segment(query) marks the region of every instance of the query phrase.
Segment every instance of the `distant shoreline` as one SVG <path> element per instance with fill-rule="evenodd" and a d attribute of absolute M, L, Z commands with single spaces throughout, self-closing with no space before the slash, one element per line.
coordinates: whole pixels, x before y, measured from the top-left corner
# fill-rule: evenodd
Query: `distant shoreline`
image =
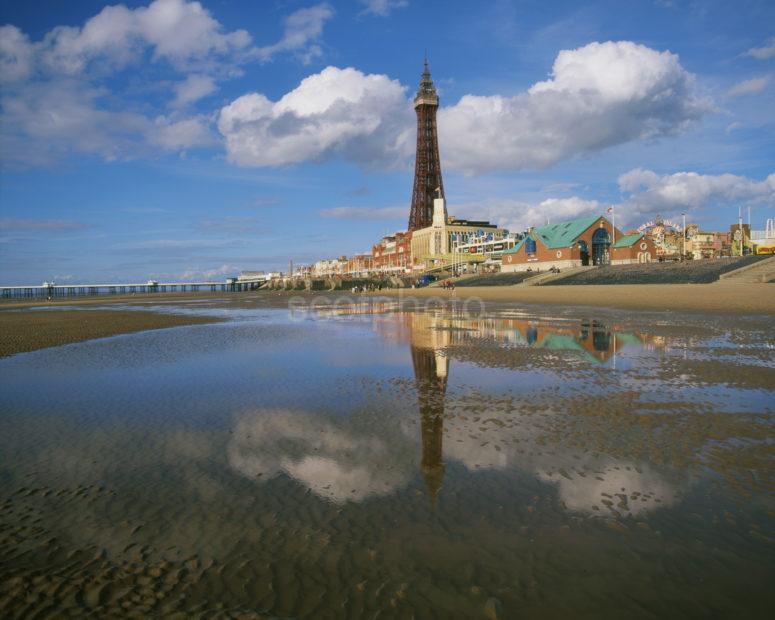
<path fill-rule="evenodd" d="M 73 298 L 52 301 L 38 300 L 11 301 L 0 303 L 0 357 L 76 342 L 122 334 L 187 325 L 222 322 L 220 317 L 166 314 L 152 310 L 88 309 L 37 310 L 43 308 L 62 306 L 103 306 L 126 302 L 224 301 L 223 307 L 252 307 L 285 308 L 291 299 L 350 298 L 356 301 L 383 298 L 427 300 L 431 298 L 455 300 L 477 299 L 486 302 L 502 302 L 540 306 L 592 307 L 623 310 L 689 312 L 737 316 L 752 315 L 775 316 L 775 284 L 716 282 L 711 284 L 629 285 L 584 285 L 459 287 L 452 291 L 434 287 L 415 289 L 383 289 L 377 292 L 352 295 L 346 291 L 317 292 L 295 291 L 259 291 L 239 293 L 157 293 L 145 295 Z"/>

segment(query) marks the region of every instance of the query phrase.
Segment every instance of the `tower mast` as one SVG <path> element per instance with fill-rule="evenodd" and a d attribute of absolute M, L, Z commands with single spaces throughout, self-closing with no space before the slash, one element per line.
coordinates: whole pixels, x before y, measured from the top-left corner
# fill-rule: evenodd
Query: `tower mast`
<path fill-rule="evenodd" d="M 431 78 L 426 57 L 420 83 L 413 103 L 417 117 L 417 140 L 415 173 L 408 229 L 412 231 L 428 227 L 432 224 L 433 214 L 433 201 L 435 197 L 444 198 L 444 193 L 439 156 L 436 115 L 439 104 L 437 92 Z M 438 189 L 440 194 L 435 196 Z"/>

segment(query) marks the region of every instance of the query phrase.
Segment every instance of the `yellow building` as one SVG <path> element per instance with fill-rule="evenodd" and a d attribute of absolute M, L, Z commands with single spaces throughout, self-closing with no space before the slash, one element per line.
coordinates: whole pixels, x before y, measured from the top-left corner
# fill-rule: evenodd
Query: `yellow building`
<path fill-rule="evenodd" d="M 495 240 L 507 237 L 507 231 L 485 221 L 462 220 L 447 215 L 446 202 L 444 198 L 435 198 L 432 226 L 422 229 L 416 230 L 412 233 L 411 246 L 412 261 L 415 269 L 428 269 L 436 265 L 443 264 L 445 260 L 451 260 L 454 247 L 459 244 L 468 243 L 475 239 L 488 240 Z"/>
<path fill-rule="evenodd" d="M 767 219 L 764 231 L 751 231 L 751 239 L 753 246 L 753 250 L 755 254 L 775 254 L 775 224 L 773 219 Z"/>

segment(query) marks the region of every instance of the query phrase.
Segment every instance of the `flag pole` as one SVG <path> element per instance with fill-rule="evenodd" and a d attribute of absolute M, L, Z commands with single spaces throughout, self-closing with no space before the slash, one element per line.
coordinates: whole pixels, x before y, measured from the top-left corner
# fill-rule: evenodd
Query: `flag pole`
<path fill-rule="evenodd" d="M 613 205 L 611 206 L 612 222 L 612 233 L 613 241 L 612 246 L 616 241 L 615 237 L 616 233 L 615 226 L 615 209 Z"/>

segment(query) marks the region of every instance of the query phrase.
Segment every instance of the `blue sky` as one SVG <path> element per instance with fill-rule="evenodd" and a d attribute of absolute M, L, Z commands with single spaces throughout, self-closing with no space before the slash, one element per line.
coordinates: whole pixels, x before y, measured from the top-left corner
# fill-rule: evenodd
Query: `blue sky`
<path fill-rule="evenodd" d="M 704 228 L 725 230 L 736 218 L 738 206 L 751 207 L 754 229 L 775 213 L 775 5 L 770 1 L 704 2 L 672 1 L 612 2 L 433 2 L 377 0 L 320 3 L 289 0 L 160 0 L 114 4 L 92 1 L 19 3 L 3 0 L 0 10 L 0 277 L 1 283 L 170 280 L 226 277 L 242 270 L 284 268 L 290 258 L 296 263 L 368 250 L 382 234 L 406 228 L 413 172 L 414 116 L 411 103 L 427 48 L 432 75 L 440 94 L 439 127 L 442 168 L 450 214 L 490 219 L 513 229 L 616 209 L 617 225 L 633 228 L 656 215 L 675 216 L 683 212 Z"/>

